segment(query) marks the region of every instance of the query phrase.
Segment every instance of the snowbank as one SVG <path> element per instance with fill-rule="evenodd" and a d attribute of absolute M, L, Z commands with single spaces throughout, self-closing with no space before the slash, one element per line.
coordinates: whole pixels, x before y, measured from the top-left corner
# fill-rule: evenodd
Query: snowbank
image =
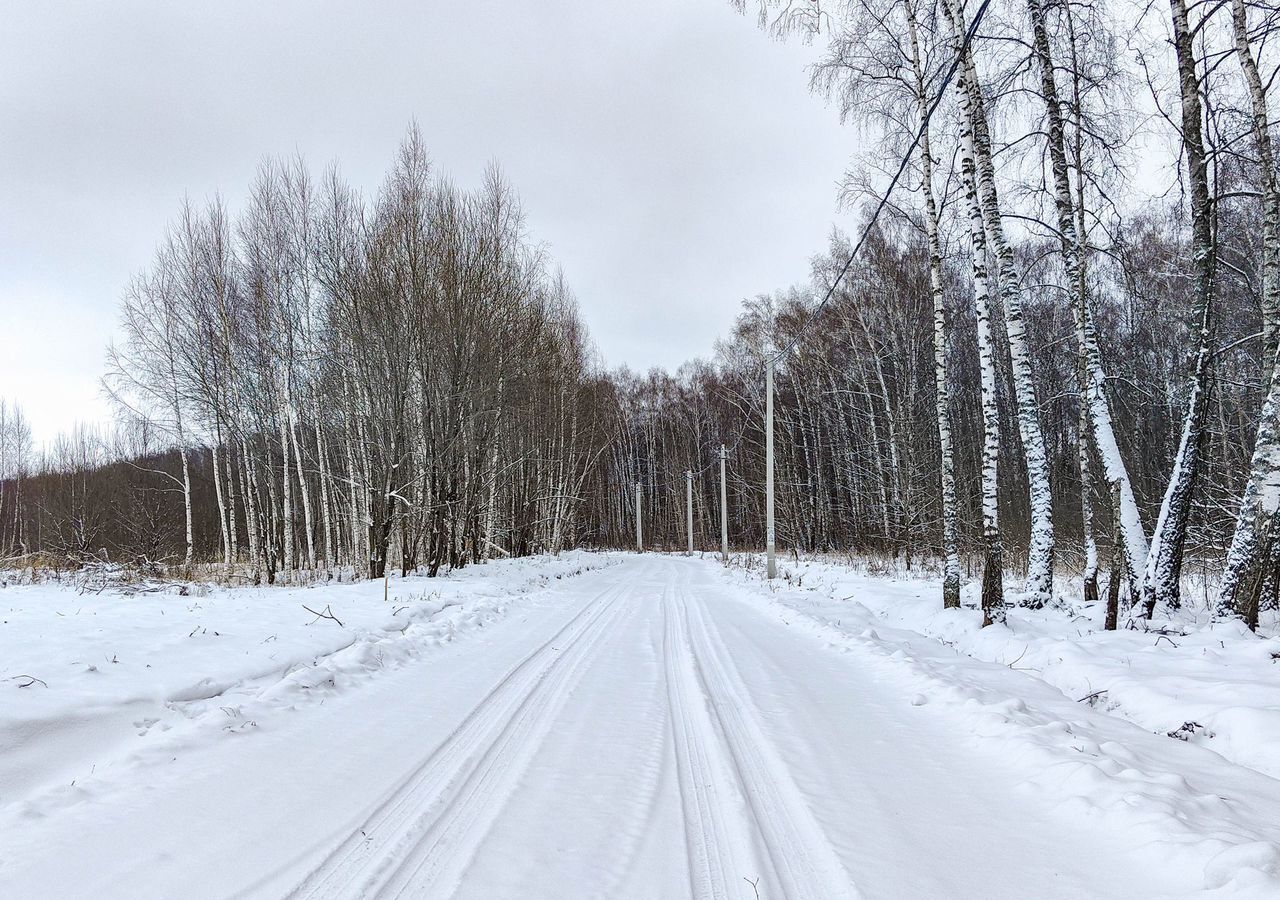
<path fill-rule="evenodd" d="M 466 568 L 441 578 L 391 578 L 385 599 L 383 582 L 299 587 L 219 588 L 207 585 L 171 585 L 164 592 L 128 595 L 115 590 L 83 594 L 64 585 L 48 584 L 0 587 L 0 808 L 47 788 L 72 786 L 114 755 L 143 748 L 157 756 L 216 730 L 235 732 L 258 728 L 263 712 L 321 702 L 326 692 L 343 689 L 503 617 L 512 605 L 526 603 L 556 581 L 613 563 L 609 556 L 574 552 L 551 557 L 504 561 Z"/>
<path fill-rule="evenodd" d="M 1090 608 L 1080 604 L 1037 610 L 1011 608 L 1006 626 L 982 628 L 976 585 L 966 588 L 964 609 L 943 610 L 938 584 L 922 579 L 889 579 L 846 565 L 816 559 L 785 566 L 783 584 L 803 589 L 786 595 L 788 604 L 824 619 L 838 619 L 852 607 L 861 607 L 882 622 L 937 639 L 962 654 L 1034 673 L 1069 697 L 1123 717 L 1151 731 L 1204 746 L 1235 762 L 1280 779 L 1280 642 L 1272 624 L 1256 635 L 1237 622 L 1213 623 L 1206 611 L 1190 608 L 1164 619 L 1124 621 L 1119 631 L 1103 631 L 1103 604 Z"/>
<path fill-rule="evenodd" d="M 943 610 L 936 583 L 877 577 L 847 565 L 819 560 L 786 564 L 777 583 L 765 584 L 757 568 L 725 570 L 724 578 L 774 602 L 779 616 L 868 661 L 884 678 L 899 681 L 914 703 L 955 718 L 1019 781 L 1070 814 L 1148 836 L 1153 865 L 1182 867 L 1187 878 L 1231 896 L 1280 896 L 1280 728 L 1280 641 L 1233 625 L 1214 625 L 1192 613 L 1151 624 L 1151 630 L 1101 631 L 1102 610 L 1012 610 L 1007 626 L 983 628 L 977 609 Z"/>

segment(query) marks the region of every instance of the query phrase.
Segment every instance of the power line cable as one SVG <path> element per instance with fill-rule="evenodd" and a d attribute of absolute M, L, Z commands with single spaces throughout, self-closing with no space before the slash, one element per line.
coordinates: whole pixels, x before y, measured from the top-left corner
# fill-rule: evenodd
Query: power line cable
<path fill-rule="evenodd" d="M 904 155 L 888 187 L 879 200 L 870 219 L 852 250 L 821 301 L 809 314 L 786 346 L 772 356 L 771 360 L 775 363 L 791 353 L 809 325 L 828 303 L 842 280 L 851 267 L 898 183 L 930 124 L 931 119 L 957 70 L 965 57 L 974 36 L 992 0 L 983 0 L 973 20 L 966 32 L 960 47 L 948 70 L 936 95 L 928 107 L 918 130 Z"/>
<path fill-rule="evenodd" d="M 926 109 L 920 126 L 902 157 L 895 173 L 845 262 L 831 283 L 823 298 L 810 312 L 786 346 L 771 356 L 769 361 L 776 363 L 792 352 L 808 327 L 829 302 L 835 291 L 848 272 L 862 247 L 865 243 L 920 143 L 957 70 L 965 57 L 992 0 L 982 0 L 973 20 L 967 29 L 957 53 L 947 70 L 935 96 Z M 719 463 L 719 454 L 711 461 L 691 473 L 699 478 Z M 745 435 L 745 426 L 732 447 L 726 448 L 726 452 L 732 452 L 740 445 Z"/>

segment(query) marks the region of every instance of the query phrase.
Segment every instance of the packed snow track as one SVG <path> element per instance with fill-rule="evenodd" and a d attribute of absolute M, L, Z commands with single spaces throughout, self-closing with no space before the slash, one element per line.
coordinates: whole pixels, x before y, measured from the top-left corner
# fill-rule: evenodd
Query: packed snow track
<path fill-rule="evenodd" d="M 143 780 L 84 801 L 85 814 L 31 815 L 29 835 L 6 842 L 0 861 L 0 895 L 5 897 L 184 898 L 673 898 L 823 900 L 846 898 L 1013 898 L 1148 897 L 1182 895 L 1174 878 L 1144 870 L 1106 830 L 1045 803 L 966 739 L 952 717 L 940 716 L 869 662 L 792 623 L 766 600 L 731 589 L 712 561 L 649 554 L 554 584 L 544 601 L 249 736 L 230 737 L 152 766 Z"/>

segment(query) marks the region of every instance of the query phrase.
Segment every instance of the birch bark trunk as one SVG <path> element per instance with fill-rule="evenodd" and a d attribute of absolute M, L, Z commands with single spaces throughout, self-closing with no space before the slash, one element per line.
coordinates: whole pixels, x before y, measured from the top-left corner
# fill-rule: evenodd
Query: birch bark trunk
<path fill-rule="evenodd" d="M 313 394 L 312 401 L 314 420 L 314 431 L 317 450 L 323 535 L 323 551 L 322 562 L 327 567 L 335 565 L 337 558 L 335 547 L 334 525 L 332 516 L 330 483 L 331 479 L 328 456 L 328 451 L 322 428 L 319 405 Z"/>
<path fill-rule="evenodd" d="M 215 493 L 219 516 L 219 531 L 225 565 L 231 565 L 231 549 L 226 507 L 219 461 L 219 448 L 222 443 L 219 429 L 215 429 L 215 440 L 210 452 Z"/>
<path fill-rule="evenodd" d="M 948 319 L 944 290 L 938 211 L 933 191 L 933 164 L 929 131 L 927 124 L 922 129 L 920 148 L 922 169 L 922 190 L 925 206 L 925 226 L 929 260 L 930 287 L 933 310 L 933 339 L 935 378 L 935 404 L 941 461 L 940 470 L 941 513 L 942 517 L 943 608 L 959 608 L 961 587 L 957 501 L 950 407 L 950 380 L 948 372 Z M 918 110 L 922 120 L 927 110 L 928 98 L 918 36 L 918 28 L 914 0 L 907 0 L 906 9 Z"/>
<path fill-rule="evenodd" d="M 246 509 L 247 537 L 249 544 L 250 562 L 255 584 L 261 583 L 263 558 L 262 549 L 262 534 L 258 511 L 255 480 L 253 474 L 251 458 L 246 440 L 241 438 L 241 455 L 242 493 L 245 499 Z"/>
<path fill-rule="evenodd" d="M 1082 481 L 1090 480 L 1088 450 L 1083 438 L 1087 430 L 1091 432 L 1102 462 L 1104 477 L 1114 501 L 1117 529 L 1128 572 L 1141 572 L 1145 566 L 1148 547 L 1129 474 L 1118 448 L 1105 389 L 1106 381 L 1089 304 L 1084 259 L 1082 152 L 1078 139 L 1075 148 L 1078 193 L 1073 203 L 1065 141 L 1065 127 L 1041 0 L 1026 0 L 1033 33 L 1033 51 L 1039 67 L 1048 128 L 1048 145 L 1054 188 L 1054 199 L 1065 278 L 1073 294 L 1072 311 L 1080 357 L 1082 424 L 1080 458 Z M 1097 563 L 1088 497 L 1082 497 L 1086 519 L 1086 572 L 1092 567 L 1095 595 Z M 1090 580 L 1086 574 L 1086 595 Z M 1081 115 L 1076 97 L 1077 115 Z"/>
<path fill-rule="evenodd" d="M 289 431 L 286 414 L 280 416 L 278 429 L 281 448 L 282 474 L 282 489 L 281 512 L 283 531 L 283 565 L 286 582 L 290 581 L 295 568 L 294 545 L 294 531 L 290 456 Z"/>
<path fill-rule="evenodd" d="M 1087 437 L 1089 426 L 1088 407 L 1085 400 L 1087 377 L 1085 373 L 1086 363 L 1082 353 L 1079 363 L 1079 377 L 1081 397 L 1078 416 L 1078 431 L 1077 450 L 1081 484 L 1080 488 L 1082 531 L 1082 547 L 1084 562 L 1082 575 L 1084 602 L 1090 604 L 1098 601 L 1098 553 L 1094 527 L 1093 498 L 1093 478 Z M 1122 533 L 1118 527 L 1117 533 Z"/>
<path fill-rule="evenodd" d="M 233 443 L 229 440 L 224 447 L 222 462 L 224 469 L 224 481 L 227 491 L 228 517 L 231 562 L 238 562 L 240 558 L 239 547 L 237 517 L 236 487 L 232 462 Z"/>
<path fill-rule="evenodd" d="M 182 437 L 181 428 L 179 428 L 179 454 L 182 462 L 183 480 L 183 488 L 185 504 L 186 550 L 184 564 L 189 570 L 193 562 L 194 544 L 193 512 L 192 508 L 190 471 L 187 450 L 182 444 Z"/>
<path fill-rule="evenodd" d="M 298 417 L 291 403 L 289 409 L 289 434 L 293 449 L 304 516 L 304 526 L 306 534 L 308 569 L 315 571 L 317 558 L 315 544 L 315 537 L 310 493 L 303 461 L 297 426 Z"/>
<path fill-rule="evenodd" d="M 1249 42 L 1247 13 L 1244 0 L 1232 0 L 1232 16 L 1235 48 L 1250 96 L 1253 129 L 1258 155 L 1263 211 L 1262 303 L 1264 326 L 1264 363 L 1268 365 L 1268 389 L 1260 413 L 1248 480 L 1237 513 L 1235 529 L 1226 560 L 1217 605 L 1218 616 L 1242 616 L 1256 629 L 1258 608 L 1255 597 L 1247 596 L 1240 588 L 1250 582 L 1249 573 L 1265 565 L 1271 555 L 1267 532 L 1274 528 L 1276 515 L 1280 507 L 1280 358 L 1277 354 L 1277 317 L 1280 313 L 1280 190 L 1278 186 L 1265 91 Z"/>
<path fill-rule="evenodd" d="M 979 79 L 971 50 L 966 49 L 961 58 L 960 110 L 967 123 L 974 160 L 978 209 L 999 269 L 998 287 L 1003 308 L 1006 337 L 1008 342 L 1019 426 L 1029 483 L 1031 522 L 1026 589 L 1028 605 L 1039 607 L 1051 597 L 1054 556 L 1054 533 L 1048 459 L 1041 425 L 1025 332 L 1020 285 L 1012 248 L 1004 232 L 992 157 L 990 133 Z M 967 28 L 962 11 L 953 0 L 944 0 L 942 7 L 950 25 L 955 49 L 960 51 Z"/>
<path fill-rule="evenodd" d="M 498 412 L 495 416 L 493 439 L 490 454 L 487 498 L 482 539 L 481 560 L 488 561 L 493 542 L 496 508 L 496 499 L 501 429 L 501 413 L 505 382 L 505 378 L 500 375 L 497 386 L 497 406 Z M 501 370 L 501 358 L 499 364 Z"/>
<path fill-rule="evenodd" d="M 984 436 L 982 458 L 982 526 L 985 551 L 982 591 L 984 625 L 1004 623 L 1006 609 L 1003 591 L 1003 548 L 1000 534 L 998 508 L 998 479 L 1000 436 L 996 365 L 992 330 L 991 301 L 987 263 L 987 235 L 979 193 L 971 96 L 964 79 L 957 86 L 960 121 L 961 178 L 969 233 L 980 367 Z M 956 54 L 962 53 L 964 29 L 959 22 L 949 0 L 943 0 L 942 7 L 950 23 L 952 44 Z"/>
<path fill-rule="evenodd" d="M 1170 0 L 1181 100 L 1181 120 L 1184 151 L 1186 155 L 1191 200 L 1193 285 L 1198 330 L 1197 349 L 1182 433 L 1154 532 L 1142 583 L 1142 598 L 1148 618 L 1161 602 L 1172 608 L 1180 605 L 1180 575 L 1193 491 L 1201 460 L 1201 450 L 1210 395 L 1213 331 L 1212 302 L 1216 264 L 1216 250 L 1213 237 L 1207 163 L 1202 126 L 1201 83 L 1195 67 L 1194 35 L 1189 26 L 1185 0 Z"/>

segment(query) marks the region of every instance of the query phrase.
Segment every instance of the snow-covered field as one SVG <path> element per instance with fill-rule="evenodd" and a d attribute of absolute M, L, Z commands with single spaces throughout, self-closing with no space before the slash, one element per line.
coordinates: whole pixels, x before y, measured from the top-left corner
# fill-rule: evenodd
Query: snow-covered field
<path fill-rule="evenodd" d="M 117 770 L 216 733 L 245 733 L 275 712 L 321 703 L 332 693 L 353 687 L 380 670 L 399 667 L 427 650 L 496 621 L 517 604 L 556 581 L 613 563 L 608 556 L 568 553 L 554 559 L 505 561 L 463 570 L 446 579 L 411 578 L 343 585 L 256 589 L 174 584 L 161 592 L 127 595 L 113 589 L 98 593 L 52 582 L 4 587 L 0 595 L 0 804 L 6 810 L 18 800 L 24 814 L 39 817 L 47 807 L 69 802 L 102 771 Z"/>
<path fill-rule="evenodd" d="M 558 558 L 497 562 L 441 577 L 353 585 L 88 594 L 51 584 L 0 588 L 0 897 L 283 897 L 1006 898 L 1280 897 L 1280 642 L 1183 616 L 1160 630 L 1100 633 L 1086 611 L 1014 612 L 1007 628 L 979 629 L 974 611 L 938 611 L 935 586 L 821 561 L 784 565 L 786 578 L 767 585 L 756 570 L 663 555 L 567 553 Z"/>

